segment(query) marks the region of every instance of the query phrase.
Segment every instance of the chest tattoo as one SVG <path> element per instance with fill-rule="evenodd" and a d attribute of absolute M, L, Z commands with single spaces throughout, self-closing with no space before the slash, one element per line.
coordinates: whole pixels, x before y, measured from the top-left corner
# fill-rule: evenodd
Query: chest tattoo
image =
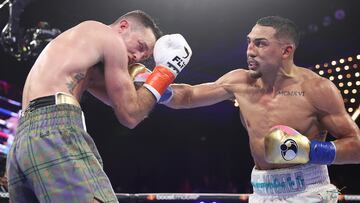
<path fill-rule="evenodd" d="M 278 91 L 277 94 L 281 96 L 305 96 L 305 95 L 304 91 L 294 91 L 280 90 L 282 91 Z"/>

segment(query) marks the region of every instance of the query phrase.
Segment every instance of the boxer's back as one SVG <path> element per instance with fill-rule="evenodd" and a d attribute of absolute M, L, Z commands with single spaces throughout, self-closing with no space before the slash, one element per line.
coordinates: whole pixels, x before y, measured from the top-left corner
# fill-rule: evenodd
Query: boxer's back
<path fill-rule="evenodd" d="M 76 26 L 59 35 L 57 38 L 50 42 L 40 55 L 33 66 L 26 80 L 23 93 L 23 108 L 25 109 L 28 105 L 29 101 L 39 97 L 55 94 L 57 92 L 63 92 L 71 94 L 79 100 L 83 92 L 87 87 L 87 83 L 89 76 L 89 69 L 102 60 L 102 41 L 106 34 L 112 32 L 107 32 L 109 27 L 100 23 L 92 21 L 87 21 Z"/>

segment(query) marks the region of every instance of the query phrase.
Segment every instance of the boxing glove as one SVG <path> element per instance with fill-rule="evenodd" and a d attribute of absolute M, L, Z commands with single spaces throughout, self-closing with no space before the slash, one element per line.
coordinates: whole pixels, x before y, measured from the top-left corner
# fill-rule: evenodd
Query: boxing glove
<path fill-rule="evenodd" d="M 265 159 L 268 163 L 283 164 L 305 164 L 303 163 L 322 164 L 327 165 L 332 163 L 334 161 L 336 154 L 336 150 L 334 142 L 323 142 L 314 140 L 310 141 L 306 136 L 302 135 L 294 129 L 290 127 L 282 125 L 278 125 L 273 127 L 270 131 L 265 137 Z"/>
<path fill-rule="evenodd" d="M 147 79 L 144 85 L 148 90 L 152 92 L 158 102 L 162 96 L 165 92 L 167 88 L 188 63 L 192 55 L 192 51 L 190 47 L 183 36 L 179 34 L 172 34 L 170 35 L 166 35 L 157 40 L 154 47 L 154 59 L 156 66 L 153 71 Z"/>
<path fill-rule="evenodd" d="M 135 64 L 131 64 L 128 69 L 129 71 L 130 76 L 134 83 L 136 89 L 140 88 L 151 74 L 151 71 L 144 66 L 143 64 L 139 63 L 133 63 Z M 158 103 L 164 104 L 170 101 L 171 98 L 173 93 L 172 89 L 169 85 L 159 100 Z"/>
<path fill-rule="evenodd" d="M 131 64 L 128 68 L 129 74 L 134 83 L 136 89 L 140 88 L 144 83 L 150 74 L 152 72 L 143 65 L 144 64 L 138 63 L 133 63 L 135 64 Z"/>

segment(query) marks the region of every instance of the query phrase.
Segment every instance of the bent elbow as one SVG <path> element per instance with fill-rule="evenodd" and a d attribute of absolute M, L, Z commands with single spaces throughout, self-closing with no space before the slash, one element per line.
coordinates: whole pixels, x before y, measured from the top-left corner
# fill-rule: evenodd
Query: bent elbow
<path fill-rule="evenodd" d="M 131 115 L 129 114 L 120 118 L 118 117 L 119 122 L 126 127 L 130 129 L 134 129 L 138 124 L 142 122 L 146 117 L 140 117 L 135 115 Z"/>
<path fill-rule="evenodd" d="M 134 118 L 130 118 L 128 119 L 124 120 L 126 121 L 121 122 L 124 126 L 130 129 L 134 129 L 141 121 Z"/>
<path fill-rule="evenodd" d="M 130 124 L 125 126 L 130 129 L 134 129 L 137 125 L 138 124 Z"/>
<path fill-rule="evenodd" d="M 130 123 L 126 126 L 130 129 L 135 129 L 133 128 L 137 127 L 137 125 L 142 121 L 135 121 Z"/>
<path fill-rule="evenodd" d="M 136 108 L 132 108 L 134 107 L 130 108 L 127 108 L 115 109 L 115 112 L 118 120 L 121 124 L 130 129 L 134 129 L 145 117 L 146 119 L 146 115 L 144 115 L 144 112 L 142 112 L 140 107 Z"/>

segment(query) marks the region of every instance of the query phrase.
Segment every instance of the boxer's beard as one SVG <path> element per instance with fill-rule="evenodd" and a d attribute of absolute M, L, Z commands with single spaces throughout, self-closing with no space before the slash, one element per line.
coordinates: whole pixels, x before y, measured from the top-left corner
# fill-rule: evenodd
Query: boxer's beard
<path fill-rule="evenodd" d="M 250 77 L 254 79 L 257 79 L 261 77 L 262 75 L 262 74 L 259 70 L 255 71 L 254 70 L 250 70 Z"/>

